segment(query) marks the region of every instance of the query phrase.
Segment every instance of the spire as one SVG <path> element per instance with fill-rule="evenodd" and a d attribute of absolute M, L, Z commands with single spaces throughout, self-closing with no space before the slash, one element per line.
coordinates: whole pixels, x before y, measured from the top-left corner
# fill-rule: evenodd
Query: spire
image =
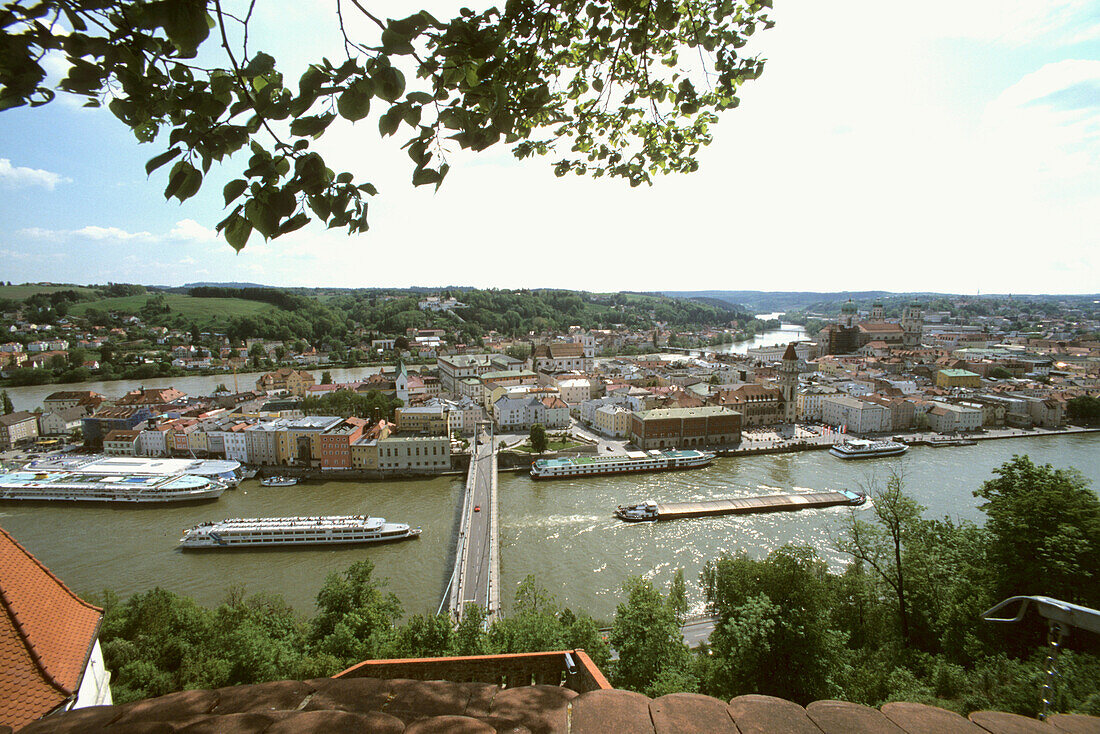
<path fill-rule="evenodd" d="M 798 359 L 797 354 L 795 350 L 794 342 L 789 342 L 785 351 L 782 357 L 782 361 L 797 361 Z"/>

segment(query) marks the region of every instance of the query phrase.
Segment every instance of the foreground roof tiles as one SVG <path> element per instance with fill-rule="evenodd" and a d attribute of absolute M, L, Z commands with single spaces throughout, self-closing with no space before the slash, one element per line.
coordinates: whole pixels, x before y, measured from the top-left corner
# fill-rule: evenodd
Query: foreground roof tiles
<path fill-rule="evenodd" d="M 77 692 L 89 656 L 96 638 L 102 610 L 83 601 L 7 533 L 0 528 L 0 682 L 0 726 L 18 727 L 51 711 Z"/>
<path fill-rule="evenodd" d="M 391 734 L 460 733 L 575 734 L 927 734 L 1100 734 L 1100 718 L 1078 715 L 1054 715 L 1046 722 L 1001 712 L 974 712 L 968 719 L 943 709 L 915 703 L 889 703 L 880 710 L 842 701 L 819 701 L 804 707 L 790 701 L 763 695 L 743 695 L 726 702 L 700 694 L 676 693 L 653 699 L 631 691 L 604 689 L 579 694 L 565 687 L 544 685 L 503 688 L 494 684 L 400 679 L 346 678 L 278 682 L 205 691 L 185 691 L 130 704 L 87 708 L 36 721 L 22 730 L 22 734 L 121 734 L 125 732 L 206 732 L 252 734 L 373 732 Z"/>

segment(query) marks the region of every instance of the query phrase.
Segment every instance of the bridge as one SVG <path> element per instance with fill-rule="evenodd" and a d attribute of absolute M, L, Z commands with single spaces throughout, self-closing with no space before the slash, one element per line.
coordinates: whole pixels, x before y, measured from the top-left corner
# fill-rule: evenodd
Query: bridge
<path fill-rule="evenodd" d="M 486 610 L 490 622 L 500 613 L 499 582 L 499 512 L 497 492 L 497 457 L 493 438 L 490 434 L 478 440 L 472 450 L 463 501 L 462 512 L 456 544 L 455 565 L 447 591 L 441 607 L 446 606 L 452 613 L 460 614 L 467 604 L 476 603 Z"/>

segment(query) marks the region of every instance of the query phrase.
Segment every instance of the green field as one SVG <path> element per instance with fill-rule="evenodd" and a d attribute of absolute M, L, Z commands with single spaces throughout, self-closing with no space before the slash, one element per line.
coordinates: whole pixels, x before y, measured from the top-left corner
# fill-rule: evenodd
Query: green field
<path fill-rule="evenodd" d="M 200 320 L 215 320 L 219 317 L 244 316 L 258 315 L 276 309 L 273 305 L 256 301 L 231 298 L 195 298 L 187 295 L 175 293 L 165 293 L 166 300 L 173 314 L 179 314 L 185 317 Z M 81 316 L 90 308 L 106 311 L 137 314 L 152 294 L 111 298 L 73 304 L 70 312 L 77 316 Z"/>
<path fill-rule="evenodd" d="M 71 290 L 86 295 L 94 295 L 93 289 L 75 285 L 45 285 L 27 284 L 7 286 L 0 285 L 0 298 L 20 301 L 37 294 Z"/>

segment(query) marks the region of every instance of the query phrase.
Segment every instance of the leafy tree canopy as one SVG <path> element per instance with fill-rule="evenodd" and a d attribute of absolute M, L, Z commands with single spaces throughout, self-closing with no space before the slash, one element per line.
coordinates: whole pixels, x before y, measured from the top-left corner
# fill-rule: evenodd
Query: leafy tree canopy
<path fill-rule="evenodd" d="M 294 231 L 314 218 L 353 233 L 367 230 L 367 197 L 377 194 L 374 184 L 334 170 L 313 146 L 338 117 L 355 122 L 373 116 L 383 137 L 402 133 L 413 167 L 412 184 L 440 186 L 448 170 L 446 151 L 454 146 L 479 152 L 503 140 L 520 159 L 536 154 L 555 156 L 555 172 L 623 177 L 636 186 L 658 173 L 695 171 L 699 147 L 709 143 L 718 112 L 737 106 L 739 85 L 760 75 L 763 61 L 739 54 L 751 34 L 769 26 L 770 0 L 660 0 L 644 3 L 615 0 L 516 0 L 479 12 L 463 8 L 457 17 L 441 21 L 424 10 L 400 19 L 380 19 L 361 0 L 338 1 L 336 19 L 345 43 L 338 59 L 318 58 L 295 80 L 262 45 L 271 41 L 248 37 L 254 2 L 211 0 L 17 0 L 0 10 L 0 27 L 4 28 L 4 62 L 0 67 L 0 109 L 50 103 L 58 90 L 86 99 L 85 106 L 106 106 L 143 141 L 168 145 L 145 164 L 148 173 L 172 162 L 164 195 L 182 201 L 197 193 L 212 165 L 247 149 L 247 167 L 223 189 L 229 214 L 217 227 L 238 251 L 256 230 L 267 240 Z M 46 58 L 56 54 L 70 64 L 67 75 L 53 89 L 47 83 Z M 354 30 L 365 19 L 369 33 Z"/>

